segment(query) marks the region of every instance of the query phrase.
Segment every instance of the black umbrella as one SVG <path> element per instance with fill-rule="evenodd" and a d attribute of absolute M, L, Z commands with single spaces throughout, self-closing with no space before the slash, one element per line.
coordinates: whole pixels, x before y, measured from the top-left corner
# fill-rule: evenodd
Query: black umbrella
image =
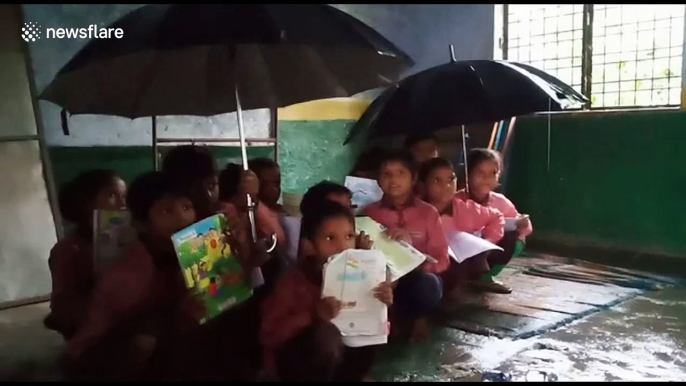
<path fill-rule="evenodd" d="M 410 57 L 368 26 L 347 14 L 328 5 L 313 4 L 289 5 L 248 5 L 217 4 L 213 5 L 148 5 L 131 12 L 107 28 L 123 30 L 122 39 L 99 39 L 91 41 L 61 69 L 54 80 L 42 93 L 41 98 L 56 103 L 73 114 L 105 114 L 132 118 L 153 116 L 153 134 L 156 115 L 194 115 L 207 116 L 237 111 L 240 140 L 244 170 L 248 168 L 241 109 L 276 108 L 311 100 L 348 96 L 362 91 L 387 85 L 413 64 Z M 253 238 L 256 239 L 254 208 L 248 195 L 248 202 Z"/>
<path fill-rule="evenodd" d="M 58 104 L 72 114 L 95 114 L 114 115 L 132 118 L 161 115 L 194 115 L 207 116 L 236 111 L 235 88 L 239 89 L 242 108 L 249 109 L 285 106 L 310 100 L 349 96 L 362 91 L 391 84 L 413 63 L 409 56 L 371 28 L 348 14 L 330 6 L 318 4 L 242 5 L 225 4 L 205 5 L 155 5 L 142 6 L 107 27 L 121 28 L 124 34 L 122 39 L 94 39 L 67 63 L 43 92 L 41 98 Z"/>
<path fill-rule="evenodd" d="M 587 102 L 587 98 L 555 77 L 526 65 L 503 61 L 472 60 L 452 62 L 423 71 L 402 80 L 394 87 L 390 88 L 374 101 L 351 131 L 346 143 L 361 132 L 366 131 L 370 137 L 378 137 L 436 131 L 441 129 L 474 123 L 499 121 L 510 117 L 546 111 L 557 111 Z"/>

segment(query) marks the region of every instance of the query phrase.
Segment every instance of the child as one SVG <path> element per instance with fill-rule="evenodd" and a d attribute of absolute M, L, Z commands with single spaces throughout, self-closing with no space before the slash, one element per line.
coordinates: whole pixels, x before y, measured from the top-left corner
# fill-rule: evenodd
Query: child
<path fill-rule="evenodd" d="M 163 160 L 162 170 L 177 184 L 188 187 L 198 220 L 206 218 L 219 213 L 223 213 L 229 223 L 234 223 L 242 229 L 249 229 L 249 224 L 247 214 L 233 210 L 219 201 L 219 185 L 217 167 L 215 158 L 206 147 L 190 145 L 174 147 L 167 154 Z M 240 245 L 242 255 L 254 258 L 256 262 L 263 262 L 267 260 L 259 250 L 260 246 L 248 241 Z M 241 177 L 241 186 L 247 183 L 243 179 L 249 180 L 250 173 L 243 173 Z"/>
<path fill-rule="evenodd" d="M 50 304 L 51 312 L 45 320 L 46 327 L 58 332 L 66 339 L 70 338 L 82 322 L 94 283 L 92 234 L 93 230 L 93 209 L 116 210 L 125 208 L 126 183 L 112 170 L 91 170 L 81 174 L 62 188 L 59 195 L 59 207 L 63 218 L 74 225 L 74 229 L 70 232 L 52 248 L 48 262 L 52 278 L 52 290 Z"/>
<path fill-rule="evenodd" d="M 220 199 L 225 211 L 232 210 L 243 213 L 247 213 L 247 204 L 246 195 L 250 194 L 251 198 L 256 205 L 256 215 L 261 233 L 263 238 L 269 238 L 274 234 L 277 238 L 277 245 L 284 249 L 288 246 L 284 231 L 277 219 L 265 204 L 259 201 L 259 196 L 260 182 L 256 175 L 252 170 L 244 171 L 241 166 L 237 164 L 229 163 L 224 170 L 220 173 L 219 182 Z"/>
<path fill-rule="evenodd" d="M 278 202 L 281 195 L 281 178 L 280 169 L 276 161 L 268 158 L 257 158 L 249 160 L 249 169 L 253 171 L 257 176 L 259 180 L 259 198 L 275 215 L 284 212 Z"/>
<path fill-rule="evenodd" d="M 197 323 L 199 315 L 191 304 L 182 301 L 188 296 L 171 240 L 171 235 L 195 222 L 196 215 L 189 195 L 178 188 L 161 172 L 151 172 L 138 177 L 132 184 L 127 198 L 134 223 L 140 232 L 139 240 L 133 244 L 121 261 L 103 277 L 94 290 L 84 321 L 68 342 L 66 349 L 66 358 L 76 379 L 91 380 L 136 380 L 142 376 L 159 340 L 179 332 Z"/>
<path fill-rule="evenodd" d="M 257 287 L 254 296 L 243 304 L 224 313 L 212 321 L 216 329 L 216 344 L 231 347 L 242 346 L 241 350 L 233 350 L 226 360 L 233 358 L 233 365 L 245 371 L 243 377 L 250 379 L 255 375 L 261 355 L 257 338 L 259 326 L 259 304 L 272 288 L 280 268 L 279 259 L 270 259 L 266 251 L 267 240 L 260 239 L 258 243 L 252 239 L 247 211 L 220 202 L 216 160 L 206 147 L 195 146 L 181 146 L 170 150 L 163 161 L 163 169 L 175 182 L 189 187 L 198 220 L 220 213 L 224 214 L 232 234 L 239 233 L 246 236 L 236 243 L 236 251 L 242 258 L 246 272 L 254 273 L 258 267 L 263 268 L 264 285 L 252 282 Z M 237 198 L 250 191 L 254 174 L 242 171 Z M 259 217 L 256 226 L 260 230 Z M 274 268 L 269 264 L 275 264 Z"/>
<path fill-rule="evenodd" d="M 308 211 L 303 218 L 303 236 L 312 254 L 299 261 L 297 266 L 279 282 L 276 289 L 263 305 L 263 318 L 260 336 L 264 349 L 267 369 L 275 373 L 280 381 L 290 382 L 301 381 L 323 382 L 327 381 L 358 382 L 365 378 L 373 362 L 375 348 L 371 346 L 356 348 L 344 347 L 340 332 L 330 321 L 340 313 L 341 305 L 339 300 L 332 297 L 321 299 L 323 272 L 323 266 L 331 256 L 355 247 L 355 236 L 354 219 L 349 209 L 333 202 L 321 202 L 317 210 Z M 390 306 L 393 302 L 393 294 L 389 283 L 382 283 L 375 291 L 376 298 Z"/>
<path fill-rule="evenodd" d="M 405 140 L 404 144 L 404 148 L 410 151 L 416 162 L 420 164 L 432 158 L 435 158 L 439 156 L 438 151 L 438 145 L 437 140 L 433 133 L 421 133 L 408 136 Z"/>
<path fill-rule="evenodd" d="M 447 234 L 453 232 L 464 232 L 473 234 L 481 231 L 481 237 L 495 244 L 502 239 L 504 232 L 504 219 L 502 214 L 497 210 L 482 206 L 472 201 L 456 197 L 456 176 L 451 162 L 443 158 L 434 158 L 427 161 L 422 165 L 419 175 L 419 189 L 422 199 L 433 205 L 442 216 L 442 225 Z M 489 258 L 490 253 L 486 252 L 472 257 L 461 263 L 452 262 L 450 267 L 443 276 L 443 281 L 446 289 L 454 296 L 453 290 L 460 290 L 461 285 L 479 278 L 484 274 L 490 271 Z"/>
<path fill-rule="evenodd" d="M 322 181 L 311 187 L 303 196 L 300 206 L 300 210 L 303 215 L 310 211 L 316 211 L 322 203 L 328 201 L 335 202 L 351 210 L 351 214 L 354 208 L 352 202 L 352 194 L 349 189 L 342 185 L 328 181 Z M 366 233 L 362 232 L 356 236 L 356 248 L 361 249 L 371 249 L 373 243 Z M 307 245 L 301 241 L 298 256 L 307 256 L 311 254 L 306 251 Z"/>
<path fill-rule="evenodd" d="M 494 150 L 478 148 L 470 151 L 467 159 L 469 180 L 468 184 L 469 194 L 464 190 L 459 191 L 457 196 L 464 199 L 468 198 L 482 205 L 499 210 L 507 218 L 516 218 L 516 230 L 506 232 L 499 244 L 504 250 L 503 252 L 493 252 L 491 256 L 494 267 L 490 275 L 483 277 L 480 283 L 486 290 L 494 290 L 499 292 L 510 293 L 511 289 L 495 281 L 493 277 L 508 263 L 517 250 L 522 251 L 526 236 L 531 234 L 533 229 L 528 217 L 521 217 L 513 203 L 503 195 L 493 191 L 498 187 L 501 168 L 501 162 L 500 155 Z"/>
<path fill-rule="evenodd" d="M 428 334 L 428 317 L 438 305 L 442 297 L 442 281 L 437 275 L 445 271 L 449 266 L 448 243 L 441 224 L 440 216 L 435 208 L 415 197 L 413 191 L 417 173 L 415 161 L 409 153 L 403 151 L 389 153 L 380 167 L 378 182 L 384 194 L 382 200 L 366 207 L 364 213 L 387 228 L 387 235 L 393 239 L 401 240 L 411 244 L 421 252 L 435 259 L 435 263 L 426 261 L 421 268 L 401 278 L 395 291 L 396 309 L 398 315 L 412 322 L 412 340 L 423 340 Z"/>

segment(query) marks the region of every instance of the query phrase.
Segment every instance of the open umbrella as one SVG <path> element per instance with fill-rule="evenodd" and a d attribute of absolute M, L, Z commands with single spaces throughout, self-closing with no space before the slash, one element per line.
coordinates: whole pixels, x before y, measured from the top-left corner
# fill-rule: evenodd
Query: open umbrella
<path fill-rule="evenodd" d="M 474 123 L 493 122 L 516 116 L 546 111 L 556 111 L 586 103 L 588 99 L 555 77 L 525 65 L 503 61 L 472 60 L 468 61 L 455 61 L 426 70 L 406 78 L 387 90 L 373 102 L 350 132 L 346 143 L 365 130 L 370 138 L 428 132 Z"/>
<path fill-rule="evenodd" d="M 56 103 L 73 114 L 105 114 L 132 118 L 152 116 L 163 115 L 193 115 L 206 116 L 237 111 L 243 166 L 248 169 L 241 109 L 276 108 L 305 101 L 335 97 L 346 97 L 365 90 L 387 85 L 413 64 L 409 56 L 371 28 L 347 14 L 328 5 L 315 4 L 287 5 L 262 4 L 166 5 L 143 5 L 107 27 L 122 30 L 124 34 L 122 39 L 97 39 L 90 42 L 65 65 L 42 94 L 40 98 Z M 254 207 L 248 197 L 253 235 L 255 239 Z"/>

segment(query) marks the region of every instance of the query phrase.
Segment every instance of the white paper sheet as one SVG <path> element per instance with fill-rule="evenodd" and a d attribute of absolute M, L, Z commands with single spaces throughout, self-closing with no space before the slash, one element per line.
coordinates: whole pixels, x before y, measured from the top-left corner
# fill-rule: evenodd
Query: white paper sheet
<path fill-rule="evenodd" d="M 373 249 L 381 251 L 385 255 L 388 268 L 390 272 L 390 280 L 395 281 L 415 269 L 425 261 L 427 257 L 412 246 L 404 242 L 397 242 L 386 237 L 383 233 L 386 228 L 369 217 L 356 217 L 355 221 L 356 225 L 356 231 L 359 233 L 363 231 L 367 234 L 374 243 Z"/>
<path fill-rule="evenodd" d="M 519 218 L 505 218 L 505 222 L 504 229 L 506 231 L 512 231 L 516 230 L 516 223 L 518 219 Z"/>
<path fill-rule="evenodd" d="M 466 232 L 452 232 L 447 234 L 446 233 L 449 245 L 449 254 L 457 263 L 461 263 L 468 259 L 486 251 L 495 250 L 503 251 L 502 248 L 486 240 Z"/>
<path fill-rule="evenodd" d="M 352 193 L 352 204 L 357 206 L 356 213 L 359 213 L 366 206 L 382 199 L 383 193 L 376 180 L 350 176 L 346 176 L 344 184 Z"/>
<path fill-rule="evenodd" d="M 374 297 L 373 290 L 386 279 L 386 263 L 384 255 L 378 251 L 368 250 L 347 250 L 340 254 L 333 256 L 324 267 L 324 278 L 322 292 L 322 297 L 334 297 L 343 303 L 343 308 L 338 316 L 331 322 L 338 327 L 344 337 L 355 336 L 377 336 L 385 334 L 387 330 L 387 306 Z"/>
<path fill-rule="evenodd" d="M 293 262 L 297 261 L 299 243 L 300 239 L 301 219 L 300 217 L 286 216 L 281 216 L 281 224 L 283 229 L 286 234 L 288 241 L 288 247 L 286 253 L 288 258 Z"/>

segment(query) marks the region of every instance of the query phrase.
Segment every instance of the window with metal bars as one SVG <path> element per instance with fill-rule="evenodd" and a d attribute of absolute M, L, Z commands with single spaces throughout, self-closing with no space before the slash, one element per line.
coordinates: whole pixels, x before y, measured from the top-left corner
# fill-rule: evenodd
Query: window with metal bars
<path fill-rule="evenodd" d="M 626 108 L 675 106 L 680 105 L 685 5 L 604 5 L 600 4 L 572 5 L 528 5 L 510 4 L 505 7 L 505 33 L 504 58 L 533 65 L 555 76 L 591 98 L 590 108 Z"/>

